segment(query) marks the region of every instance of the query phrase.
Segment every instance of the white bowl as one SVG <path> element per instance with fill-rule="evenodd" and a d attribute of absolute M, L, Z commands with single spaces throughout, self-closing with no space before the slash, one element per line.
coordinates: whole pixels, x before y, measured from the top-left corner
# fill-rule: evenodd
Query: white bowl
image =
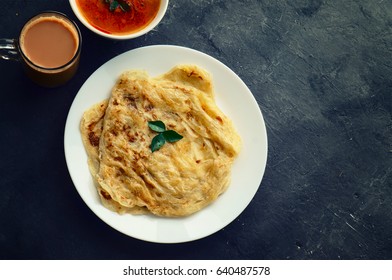
<path fill-rule="evenodd" d="M 114 34 L 110 34 L 103 32 L 99 30 L 89 23 L 85 17 L 82 14 L 75 0 L 69 0 L 71 8 L 77 17 L 82 23 L 84 25 L 89 29 L 99 35 L 111 39 L 122 40 L 135 38 L 145 34 L 150 31 L 160 23 L 166 12 L 168 5 L 169 0 L 161 0 L 160 8 L 156 16 L 149 24 L 139 31 L 127 34 L 120 34 L 122 35 Z"/>

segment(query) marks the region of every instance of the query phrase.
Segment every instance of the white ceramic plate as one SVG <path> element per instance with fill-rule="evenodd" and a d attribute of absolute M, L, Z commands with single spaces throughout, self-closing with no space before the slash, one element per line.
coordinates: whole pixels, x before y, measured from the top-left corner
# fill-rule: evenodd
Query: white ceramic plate
<path fill-rule="evenodd" d="M 112 59 L 103 65 L 88 78 L 76 96 L 71 107 L 66 121 L 64 143 L 66 161 L 70 175 L 79 194 L 90 209 L 101 219 L 115 229 L 129 236 L 146 241 L 162 243 L 177 243 L 191 241 L 205 237 L 218 231 L 226 226 L 242 213 L 251 201 L 259 187 L 264 173 L 267 157 L 267 138 L 265 124 L 260 109 L 251 92 L 241 79 L 229 68 L 214 58 L 198 51 L 187 48 L 175 46 L 158 45 L 139 48 L 124 53 Z M 146 69 L 152 77 L 166 72 L 177 64 L 188 64 L 197 64 L 212 74 L 217 104 L 226 115 L 231 118 L 243 141 L 243 146 L 240 154 L 233 166 L 231 183 L 227 191 L 209 206 L 190 216 L 183 218 L 164 218 L 147 215 L 120 215 L 105 208 L 101 203 L 91 177 L 87 163 L 87 156 L 80 136 L 79 125 L 83 112 L 96 103 L 108 97 L 112 88 L 121 72 L 130 69 Z"/>

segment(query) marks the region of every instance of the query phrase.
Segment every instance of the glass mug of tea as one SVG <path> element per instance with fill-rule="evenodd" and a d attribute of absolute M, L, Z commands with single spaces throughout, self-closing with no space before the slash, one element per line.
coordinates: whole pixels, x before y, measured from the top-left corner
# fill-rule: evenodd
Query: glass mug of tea
<path fill-rule="evenodd" d="M 80 57 L 82 40 L 80 31 L 77 25 L 65 15 L 58 12 L 51 11 L 41 13 L 28 20 L 22 28 L 17 39 L 0 39 L 0 52 L 1 58 L 8 60 L 16 60 L 21 62 L 25 70 L 27 75 L 31 80 L 40 85 L 46 87 L 56 87 L 64 84 L 74 76 L 78 67 Z"/>

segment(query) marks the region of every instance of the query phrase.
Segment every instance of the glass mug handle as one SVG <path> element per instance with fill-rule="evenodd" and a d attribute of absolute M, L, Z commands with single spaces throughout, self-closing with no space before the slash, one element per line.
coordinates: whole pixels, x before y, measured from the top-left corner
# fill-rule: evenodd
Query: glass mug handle
<path fill-rule="evenodd" d="M 5 39 L 1 38 L 0 41 L 0 57 L 5 60 L 13 60 L 18 61 L 19 59 L 19 55 L 17 49 L 17 44 L 15 39 Z"/>

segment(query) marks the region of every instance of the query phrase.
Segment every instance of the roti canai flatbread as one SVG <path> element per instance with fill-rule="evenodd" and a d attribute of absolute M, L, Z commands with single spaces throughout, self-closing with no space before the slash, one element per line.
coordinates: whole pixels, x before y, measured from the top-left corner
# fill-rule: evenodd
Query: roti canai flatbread
<path fill-rule="evenodd" d="M 105 206 L 120 213 L 126 212 L 135 213 L 151 213 L 156 215 L 173 217 L 189 215 L 198 211 L 217 199 L 229 185 L 232 165 L 240 150 L 241 140 L 230 119 L 224 115 L 215 103 L 212 81 L 210 76 L 205 70 L 193 65 L 180 65 L 157 77 L 150 77 L 147 72 L 140 70 L 127 71 L 121 74 L 108 100 L 103 101 L 86 111 L 81 122 L 81 131 L 83 140 L 89 159 L 90 170 L 95 181 L 102 201 Z M 165 143 L 160 149 L 153 152 L 151 148 L 151 141 L 158 133 L 149 128 L 148 121 L 162 121 L 168 130 L 173 130 L 184 137 L 175 143 Z"/>
<path fill-rule="evenodd" d="M 82 140 L 88 155 L 88 165 L 93 178 L 96 177 L 99 170 L 99 143 L 103 125 L 103 120 L 108 103 L 108 100 L 104 100 L 93 106 L 87 111 L 84 114 L 80 125 Z M 127 212 L 135 214 L 147 213 L 145 207 L 127 207 L 120 204 L 116 201 L 112 199 L 108 192 L 105 191 L 94 179 L 94 183 L 98 191 L 99 196 L 104 206 L 111 210 L 122 214 Z"/>

